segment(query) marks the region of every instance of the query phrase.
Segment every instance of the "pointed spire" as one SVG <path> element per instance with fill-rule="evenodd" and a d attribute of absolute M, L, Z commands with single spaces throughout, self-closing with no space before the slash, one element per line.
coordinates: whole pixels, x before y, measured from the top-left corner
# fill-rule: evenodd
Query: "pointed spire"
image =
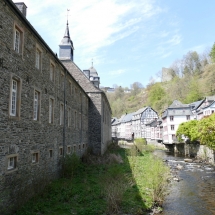
<path fill-rule="evenodd" d="M 63 39 L 62 39 L 60 44 L 59 45 L 59 53 L 60 59 L 71 59 L 73 62 L 73 56 L 74 52 L 73 54 L 74 49 L 72 40 L 70 39 L 69 26 L 68 19 L 68 15 L 69 9 L 67 9 L 67 17 L 66 28 Z"/>

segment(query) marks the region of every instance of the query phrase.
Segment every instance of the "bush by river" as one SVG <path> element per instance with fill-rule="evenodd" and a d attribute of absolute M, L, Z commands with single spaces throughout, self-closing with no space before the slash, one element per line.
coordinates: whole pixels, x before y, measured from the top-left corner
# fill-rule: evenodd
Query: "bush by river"
<path fill-rule="evenodd" d="M 147 214 L 154 206 L 158 208 L 162 204 L 167 186 L 167 179 L 169 176 L 169 168 L 163 162 L 152 155 L 152 148 L 149 146 L 144 146 L 140 148 L 134 147 L 127 149 L 121 148 L 113 144 L 105 155 L 100 157 L 90 155 L 84 157 L 82 162 L 76 155 L 67 156 L 64 162 L 62 174 L 62 178 L 51 183 L 43 192 L 32 199 L 15 214 L 20 215 L 65 215 L 69 214 L 80 215 L 88 215 L 127 214 Z"/>

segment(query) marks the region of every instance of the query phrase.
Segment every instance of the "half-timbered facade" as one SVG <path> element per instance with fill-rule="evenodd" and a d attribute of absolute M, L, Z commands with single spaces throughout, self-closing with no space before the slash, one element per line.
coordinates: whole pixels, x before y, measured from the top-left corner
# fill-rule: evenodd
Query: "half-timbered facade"
<path fill-rule="evenodd" d="M 156 111 L 155 111 L 150 107 L 147 107 L 140 109 L 133 114 L 132 119 L 132 126 L 135 138 L 147 138 L 146 124 L 156 119 L 158 119 L 158 115 Z"/>

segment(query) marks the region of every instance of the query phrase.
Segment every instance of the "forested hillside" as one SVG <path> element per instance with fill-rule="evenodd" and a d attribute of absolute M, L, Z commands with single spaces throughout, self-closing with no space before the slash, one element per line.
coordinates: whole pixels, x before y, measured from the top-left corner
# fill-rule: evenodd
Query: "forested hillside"
<path fill-rule="evenodd" d="M 123 114 L 133 112 L 145 106 L 150 106 L 160 114 L 167 107 L 175 100 L 178 100 L 184 103 L 190 103 L 201 99 L 206 96 L 215 95 L 215 43 L 210 51 L 200 54 L 195 51 L 190 51 L 179 60 L 172 63 L 170 70 L 171 80 L 164 82 L 156 82 L 152 79 L 147 86 L 143 87 L 141 83 L 137 82 L 133 83 L 131 87 L 131 93 L 126 93 L 126 89 L 121 87 L 116 87 L 114 92 L 106 94 L 108 98 L 112 109 L 112 115 L 115 117 L 119 117 Z"/>

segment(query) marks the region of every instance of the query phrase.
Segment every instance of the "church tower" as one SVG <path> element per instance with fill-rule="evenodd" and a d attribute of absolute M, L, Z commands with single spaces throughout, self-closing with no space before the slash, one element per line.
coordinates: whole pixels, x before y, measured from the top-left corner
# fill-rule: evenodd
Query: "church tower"
<path fill-rule="evenodd" d="M 67 22 L 65 33 L 63 39 L 62 39 L 60 44 L 59 47 L 59 59 L 62 60 L 69 60 L 73 61 L 74 53 L 74 49 L 72 40 L 70 39 L 68 19 Z"/>

